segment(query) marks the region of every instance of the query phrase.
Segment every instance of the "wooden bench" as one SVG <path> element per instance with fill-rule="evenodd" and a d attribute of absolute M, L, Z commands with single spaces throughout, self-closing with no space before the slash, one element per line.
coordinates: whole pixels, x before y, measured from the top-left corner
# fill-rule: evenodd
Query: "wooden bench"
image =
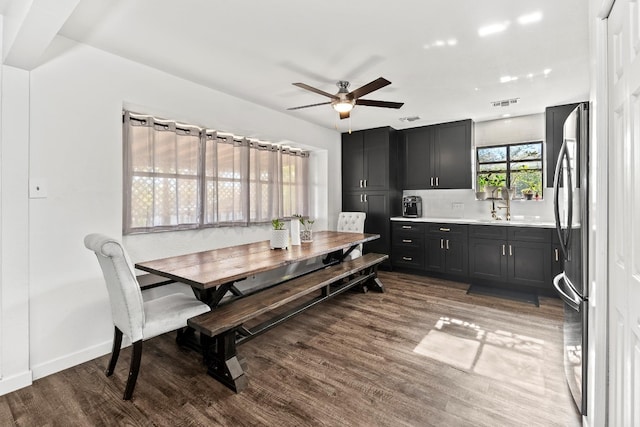
<path fill-rule="evenodd" d="M 236 352 L 236 346 L 268 330 L 311 307 L 358 285 L 362 285 L 365 291 L 370 286 L 385 291 L 377 276 L 377 266 L 387 259 L 389 255 L 370 253 L 355 259 L 326 267 L 295 278 L 242 298 L 238 298 L 217 307 L 211 311 L 188 320 L 188 325 L 200 333 L 203 355 L 209 374 L 236 392 L 240 391 L 246 386 L 248 381 L 238 360 Z M 320 290 L 319 295 L 258 325 L 248 328 L 243 325 L 247 322 L 311 294 Z"/>

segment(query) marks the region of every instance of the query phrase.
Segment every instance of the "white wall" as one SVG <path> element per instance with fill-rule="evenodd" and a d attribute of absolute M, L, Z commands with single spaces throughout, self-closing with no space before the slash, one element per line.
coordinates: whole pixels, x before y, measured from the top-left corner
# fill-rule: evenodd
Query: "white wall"
<path fill-rule="evenodd" d="M 340 177 L 328 172 L 329 165 L 340 164 L 340 137 L 338 133 L 247 102 L 89 47 L 76 44 L 64 38 L 57 38 L 51 49 L 52 59 L 30 73 L 30 178 L 44 184 L 48 198 L 29 200 L 29 262 L 30 288 L 31 366 L 35 379 L 109 352 L 112 328 L 105 287 L 94 255 L 84 248 L 82 241 L 86 233 L 97 232 L 120 236 L 122 227 L 122 134 L 121 111 L 124 106 L 141 113 L 147 113 L 275 142 L 289 141 L 318 150 L 312 154 L 313 214 L 318 220 L 318 229 L 333 227 L 340 205 Z M 266 226 L 128 236 L 124 240 L 134 262 L 162 256 L 230 245 L 268 238 Z M 12 169 L 26 168 L 24 164 L 15 164 Z"/>
<path fill-rule="evenodd" d="M 28 170 L 27 166 L 29 149 L 28 142 L 29 106 L 28 102 L 29 90 L 28 72 L 3 65 L 1 74 L 2 84 L 1 110 L 2 124 L 0 156 L 0 236 L 1 240 L 0 253 L 0 384 L 0 394 L 31 384 L 31 373 L 29 363 L 29 299 L 28 264 L 29 249 L 28 244 Z"/>

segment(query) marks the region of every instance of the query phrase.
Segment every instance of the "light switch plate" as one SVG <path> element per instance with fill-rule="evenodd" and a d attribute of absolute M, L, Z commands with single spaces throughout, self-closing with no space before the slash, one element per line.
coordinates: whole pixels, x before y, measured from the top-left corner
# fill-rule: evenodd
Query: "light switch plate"
<path fill-rule="evenodd" d="M 29 197 L 33 199 L 40 198 L 47 198 L 47 188 L 45 184 L 42 180 L 34 180 L 30 181 L 29 188 Z"/>

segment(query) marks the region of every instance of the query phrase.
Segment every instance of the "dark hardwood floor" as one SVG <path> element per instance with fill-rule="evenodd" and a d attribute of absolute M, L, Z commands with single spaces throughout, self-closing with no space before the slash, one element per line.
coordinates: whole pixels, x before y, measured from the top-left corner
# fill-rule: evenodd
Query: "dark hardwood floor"
<path fill-rule="evenodd" d="M 249 386 L 237 395 L 207 375 L 197 353 L 177 347 L 172 333 L 145 342 L 141 371 L 132 402 L 122 401 L 131 348 L 123 349 L 114 377 L 104 377 L 108 355 L 38 380 L 30 387 L 0 397 L 0 424 L 26 426 L 105 426 L 120 425 L 143 426 L 550 426 L 577 426 L 581 424 L 564 380 L 562 362 L 562 306 L 559 299 L 541 298 L 540 307 L 491 297 L 466 294 L 467 285 L 393 272 L 380 272 L 387 293 L 347 293 L 314 308 L 238 348 L 246 361 Z"/>

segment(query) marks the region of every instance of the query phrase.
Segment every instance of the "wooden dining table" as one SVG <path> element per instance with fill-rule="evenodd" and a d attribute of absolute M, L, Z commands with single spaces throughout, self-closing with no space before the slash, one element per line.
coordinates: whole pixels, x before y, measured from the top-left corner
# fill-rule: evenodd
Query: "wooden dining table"
<path fill-rule="evenodd" d="M 319 257 L 324 257 L 323 261 L 325 265 L 340 263 L 348 253 L 359 245 L 379 238 L 379 234 L 371 234 L 329 231 L 314 232 L 312 242 L 291 246 L 287 249 L 271 249 L 269 241 L 262 241 L 136 263 L 134 268 L 179 282 L 190 285 L 198 298 L 212 307 L 217 306 L 225 295 L 230 292 L 237 297 L 245 296 L 235 285 L 235 283 L 257 274 L 278 269 L 285 266 Z"/>

